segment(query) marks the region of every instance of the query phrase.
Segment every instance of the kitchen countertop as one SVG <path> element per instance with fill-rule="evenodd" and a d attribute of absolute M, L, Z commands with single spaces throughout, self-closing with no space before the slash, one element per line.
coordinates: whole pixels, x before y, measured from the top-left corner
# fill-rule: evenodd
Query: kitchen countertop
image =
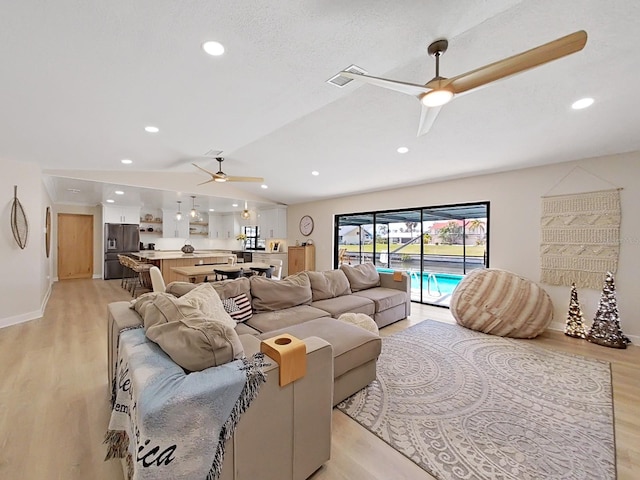
<path fill-rule="evenodd" d="M 179 250 L 171 251 L 147 250 L 142 250 L 131 254 L 142 259 L 153 260 L 184 259 L 182 258 L 202 258 L 232 255 L 230 250 L 214 250 L 208 251 L 206 250 L 196 251 L 190 254 L 185 254 Z"/>

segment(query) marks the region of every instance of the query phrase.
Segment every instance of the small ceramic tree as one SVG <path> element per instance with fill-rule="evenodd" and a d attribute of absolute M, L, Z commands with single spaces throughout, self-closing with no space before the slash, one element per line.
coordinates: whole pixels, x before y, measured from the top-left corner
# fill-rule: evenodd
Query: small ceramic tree
<path fill-rule="evenodd" d="M 571 293 L 568 314 L 566 322 L 565 331 L 566 335 L 578 338 L 586 338 L 586 327 L 585 327 L 583 314 L 579 303 L 577 290 L 575 283 L 572 283 L 571 288 Z"/>
<path fill-rule="evenodd" d="M 604 285 L 599 304 L 593 323 L 586 337 L 588 341 L 610 347 L 624 349 L 631 342 L 629 338 L 624 335 L 621 329 L 615 291 L 615 282 L 612 272 L 607 272 Z"/>

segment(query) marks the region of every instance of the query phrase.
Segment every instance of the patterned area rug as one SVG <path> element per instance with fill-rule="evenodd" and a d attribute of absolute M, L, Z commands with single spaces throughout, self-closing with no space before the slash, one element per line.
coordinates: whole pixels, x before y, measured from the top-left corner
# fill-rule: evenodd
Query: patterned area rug
<path fill-rule="evenodd" d="M 615 479 L 615 452 L 610 367 L 608 363 L 556 352 L 537 347 L 525 340 L 516 340 L 482 334 L 459 326 L 432 321 L 425 321 L 398 334 L 383 339 L 383 349 L 378 364 L 378 379 L 363 390 L 339 404 L 338 408 L 431 474 L 441 480 L 478 479 L 511 479 L 515 480 L 560 479 L 600 480 Z"/>

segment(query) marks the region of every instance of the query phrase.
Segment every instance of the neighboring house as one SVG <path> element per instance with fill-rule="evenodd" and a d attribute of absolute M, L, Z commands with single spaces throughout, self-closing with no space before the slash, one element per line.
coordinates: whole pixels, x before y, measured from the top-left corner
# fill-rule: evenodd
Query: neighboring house
<path fill-rule="evenodd" d="M 344 226 L 339 228 L 339 234 L 338 243 L 341 245 L 359 245 L 361 242 L 361 238 L 363 244 L 368 244 L 373 242 L 373 231 L 371 226 Z"/>

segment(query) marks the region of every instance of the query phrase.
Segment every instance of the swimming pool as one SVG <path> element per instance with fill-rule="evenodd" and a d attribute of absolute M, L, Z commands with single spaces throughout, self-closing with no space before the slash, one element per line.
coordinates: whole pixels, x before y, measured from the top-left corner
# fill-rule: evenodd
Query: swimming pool
<path fill-rule="evenodd" d="M 442 273 L 419 272 L 415 271 L 407 271 L 406 273 L 411 277 L 411 287 L 412 291 L 419 291 L 421 287 L 425 295 L 438 296 L 451 294 L 464 276 L 456 274 Z M 380 272 L 393 272 L 393 269 L 383 268 L 376 268 Z"/>

